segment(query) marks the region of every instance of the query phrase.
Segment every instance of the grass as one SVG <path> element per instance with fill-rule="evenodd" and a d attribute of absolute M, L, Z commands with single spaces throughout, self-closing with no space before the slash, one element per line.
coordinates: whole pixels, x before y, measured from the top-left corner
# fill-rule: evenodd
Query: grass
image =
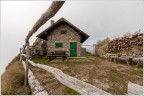
<path fill-rule="evenodd" d="M 92 53 L 91 53 L 87 51 L 86 52 L 86 56 L 92 56 Z"/>
<path fill-rule="evenodd" d="M 86 82 L 92 84 L 93 82 L 93 77 L 94 77 L 96 72 L 94 67 L 92 70 L 90 70 L 88 74 L 90 74 L 87 76 L 89 76 Z"/>
<path fill-rule="evenodd" d="M 56 92 L 58 96 L 59 95 L 63 95 L 61 94 L 68 95 L 79 95 L 79 93 L 72 89 L 68 87 L 67 87 L 59 82 L 60 81 L 56 81 L 58 80 L 50 73 L 40 69 L 40 68 L 35 67 L 31 65 L 30 64 L 30 68 L 33 72 L 36 77 L 42 85 L 46 90 L 47 91 L 49 92 L 49 95 L 55 95 Z M 42 72 L 43 71 L 45 72 Z"/>
<path fill-rule="evenodd" d="M 65 94 L 74 95 L 79 95 L 81 94 L 76 91 L 66 86 L 64 88 L 64 92 Z"/>
<path fill-rule="evenodd" d="M 124 76 L 125 75 L 121 73 L 115 69 L 110 69 L 108 73 L 107 72 L 108 79 L 112 82 L 120 82 Z"/>
<path fill-rule="evenodd" d="M 134 70 L 130 70 L 130 75 L 139 76 L 139 77 L 143 77 L 143 69 L 132 69 Z"/>
<path fill-rule="evenodd" d="M 18 59 L 19 61 L 18 57 L 17 57 L 13 59 L 11 63 L 7 66 L 6 71 L 2 74 L 1 79 L 1 94 L 4 95 L 30 95 L 31 93 L 30 87 L 28 86 L 24 86 L 24 70 L 22 65 L 23 64 L 19 63 Z"/>
<path fill-rule="evenodd" d="M 47 65 L 56 64 L 60 65 L 60 64 L 68 66 L 74 66 L 79 64 L 88 63 L 92 61 L 85 61 L 82 59 L 74 59 L 70 58 L 66 61 L 62 62 L 51 62 L 46 58 L 33 58 L 32 62 L 33 60 L 33 62 Z"/>
<path fill-rule="evenodd" d="M 35 58 L 32 60 L 36 63 L 40 63 L 45 64 L 49 62 L 50 61 L 46 58 Z"/>
<path fill-rule="evenodd" d="M 141 81 L 141 79 L 143 76 L 143 72 L 141 68 L 135 68 L 133 67 L 132 69 L 132 67 L 128 69 L 123 71 L 123 72 L 118 71 L 117 69 L 111 68 L 110 69 L 107 73 L 107 77 L 109 81 L 109 83 L 110 81 L 112 85 L 111 86 L 108 90 L 109 91 L 113 93 L 114 94 L 127 94 L 127 89 L 126 91 L 127 87 L 127 83 L 129 82 L 138 83 L 136 82 Z"/>
<path fill-rule="evenodd" d="M 68 59 L 67 61 L 61 62 L 51 62 L 46 58 L 36 58 L 32 60 L 36 63 L 39 63 L 49 65 L 53 67 L 55 67 L 61 70 L 65 73 L 69 75 L 73 76 L 79 79 L 85 78 L 87 83 L 89 83 L 97 87 L 100 86 L 101 89 L 106 91 L 112 94 L 119 94 L 123 95 L 127 93 L 127 82 L 132 82 L 138 84 L 142 84 L 143 70 L 142 68 L 136 68 L 136 66 L 133 66 L 129 67 L 125 64 L 116 64 L 113 62 L 109 62 L 108 60 L 97 57 L 91 56 L 87 56 L 94 60 L 92 61 L 94 62 L 88 61 L 86 61 L 82 59 Z M 27 86 L 28 87 L 23 86 L 24 80 L 24 70 L 22 64 L 19 63 L 19 56 L 16 56 L 12 61 L 7 67 L 3 75 L 2 73 L 1 85 L 2 91 L 2 95 L 27 95 L 31 94 L 31 91 L 29 87 Z M 72 89 L 68 87 L 67 87 L 59 82 L 57 80 L 53 75 L 45 71 L 38 68 L 32 67 L 30 64 L 30 67 L 35 74 L 35 75 L 40 81 L 43 86 L 45 86 L 45 89 L 49 92 L 51 92 L 51 90 L 54 90 L 54 92 L 58 92 L 60 91 L 62 93 L 51 93 L 52 95 L 59 94 L 77 95 L 81 95 L 79 93 Z M 97 80 L 101 82 L 103 84 L 108 84 L 109 86 L 109 88 L 107 89 L 103 88 L 99 82 L 94 81 Z"/>
<path fill-rule="evenodd" d="M 68 59 L 68 61 L 64 61 L 64 62 L 50 62 L 47 59 L 36 58 L 34 61 L 36 60 L 37 63 L 40 63 L 41 62 L 42 64 L 45 63 L 45 64 L 53 67 L 55 67 L 63 71 L 63 72 L 71 76 L 78 78 L 78 79 L 83 80 L 83 77 L 85 79 L 85 82 L 89 83 L 105 91 L 111 93 L 111 94 L 116 94 L 116 95 L 124 95 L 124 94 L 127 94 L 127 84 L 128 84 L 128 82 L 132 82 L 136 84 L 142 85 L 143 81 L 142 81 L 142 78 L 143 78 L 143 69 L 142 68 L 136 68 L 136 66 L 130 66 L 131 67 L 127 66 L 127 64 L 124 64 L 124 63 L 118 63 L 117 64 L 113 62 L 111 62 L 105 59 L 93 56 L 88 56 L 88 58 L 93 60 L 93 62 L 90 61 L 84 61 L 80 59 Z M 66 92 L 65 94 L 69 94 L 69 89 L 68 88 L 64 88 L 65 91 L 64 92 Z M 36 59 L 41 59 L 41 60 L 36 60 Z M 105 87 L 105 85 L 109 85 Z M 100 81 L 99 83 L 98 81 Z M 71 95 L 73 95 L 72 93 Z"/>
<path fill-rule="evenodd" d="M 37 67 L 33 66 L 30 64 L 29 68 L 30 66 L 30 70 L 32 70 L 32 71 L 36 77 L 37 78 L 39 78 L 41 76 L 45 78 L 46 79 L 42 81 L 42 84 L 45 85 L 46 84 L 55 82 L 54 78 L 53 80 L 54 76 L 50 76 L 50 72 L 49 74 L 48 72 Z M 48 75 L 48 79 L 47 77 Z M 52 75 L 52 74 L 51 73 L 51 75 Z"/>
<path fill-rule="evenodd" d="M 115 69 L 110 69 L 108 73 L 107 74 L 107 75 L 109 82 L 112 82 L 112 84 L 110 88 L 107 90 L 113 92 L 113 94 L 123 94 L 123 95 L 127 93 L 127 90 L 124 89 L 127 89 L 127 83 L 126 82 L 128 78 L 127 77 L 125 74 L 123 74 Z"/>
<path fill-rule="evenodd" d="M 57 79 L 50 73 L 40 68 L 36 67 L 35 67 L 31 65 L 30 68 L 33 73 L 40 83 L 48 93 L 50 95 L 62 95 L 63 91 L 62 90 L 64 85 L 57 81 Z"/>
<path fill-rule="evenodd" d="M 77 61 L 73 59 L 69 59 L 69 61 L 61 62 L 49 62 L 49 60 L 44 58 L 35 58 L 32 60 L 36 63 L 39 63 L 48 65 L 52 64 L 59 65 L 63 64 L 64 65 L 69 66 L 69 68 L 70 68 L 75 65 L 78 64 L 82 64 L 83 61 L 79 59 L 77 59 Z M 81 94 L 76 91 L 68 87 L 63 85 L 64 87 L 63 92 L 64 94 L 73 95 L 79 95 Z M 51 84 L 49 85 L 54 84 L 53 86 L 59 86 L 53 82 L 55 82 L 55 79 L 54 81 L 51 77 L 51 79 L 48 79 L 44 82 L 41 84 Z M 68 69 L 64 70 L 67 71 L 69 73 L 70 73 L 72 72 Z M 31 68 L 35 68 L 36 67 L 32 67 L 31 65 Z M 36 68 L 37 69 L 39 69 L 40 68 Z M 40 71 L 36 70 L 38 71 L 38 72 Z M 41 73 L 41 70 L 40 72 Z M 61 87 L 61 84 L 60 85 Z"/>
<path fill-rule="evenodd" d="M 18 56 L 15 56 L 13 60 L 11 60 L 11 61 L 8 65 L 7 67 L 6 65 L 6 71 L 10 66 L 11 68 L 11 65 L 15 62 L 20 60 L 20 54 L 16 55 Z"/>
<path fill-rule="evenodd" d="M 112 85 L 111 88 L 110 87 L 107 91 L 109 92 L 110 90 L 111 94 L 123 95 L 127 94 L 127 83 L 122 83 L 124 84 L 118 83 L 116 83 Z"/>

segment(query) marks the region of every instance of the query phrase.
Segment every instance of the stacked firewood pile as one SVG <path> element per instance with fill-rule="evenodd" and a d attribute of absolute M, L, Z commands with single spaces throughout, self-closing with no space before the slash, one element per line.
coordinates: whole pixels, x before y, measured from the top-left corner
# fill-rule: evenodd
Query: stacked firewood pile
<path fill-rule="evenodd" d="M 109 42 L 108 45 L 108 52 L 110 52 L 111 54 L 111 52 L 115 53 L 120 52 L 127 50 L 131 50 L 133 47 L 134 46 L 143 46 L 143 34 L 142 33 L 139 33 L 135 34 L 129 37 L 124 37 L 118 38 Z"/>
<path fill-rule="evenodd" d="M 143 65 L 143 58 L 142 60 L 143 56 L 143 35 L 142 33 L 139 33 L 132 35 L 128 37 L 128 36 L 123 37 L 112 40 L 108 43 L 108 52 L 112 55 L 109 55 L 109 60 L 116 62 L 125 62 L 129 65 L 130 64 L 134 64 L 132 63 L 139 65 Z"/>
<path fill-rule="evenodd" d="M 30 52 L 32 57 L 36 57 L 45 56 L 47 53 L 47 42 L 44 40 L 37 38 L 33 44 L 30 49 Z"/>

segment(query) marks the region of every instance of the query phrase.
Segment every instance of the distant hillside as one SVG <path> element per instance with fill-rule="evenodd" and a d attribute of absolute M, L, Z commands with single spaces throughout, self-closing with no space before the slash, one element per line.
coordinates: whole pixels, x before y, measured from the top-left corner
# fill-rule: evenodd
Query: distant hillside
<path fill-rule="evenodd" d="M 17 56 L 10 62 L 6 68 L 5 72 L 2 74 L 1 79 L 1 94 L 4 95 L 27 95 L 31 94 L 31 91 L 29 87 L 27 87 L 23 86 L 24 82 L 24 69 L 22 65 L 19 61 L 19 55 Z"/>

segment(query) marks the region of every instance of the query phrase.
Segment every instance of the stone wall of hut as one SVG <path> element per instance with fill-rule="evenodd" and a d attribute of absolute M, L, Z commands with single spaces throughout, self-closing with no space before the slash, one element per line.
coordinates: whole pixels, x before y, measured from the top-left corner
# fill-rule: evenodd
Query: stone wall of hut
<path fill-rule="evenodd" d="M 81 45 L 80 40 L 81 42 L 81 36 L 79 35 L 78 34 L 74 29 L 70 27 L 66 24 L 63 24 L 61 25 L 50 33 L 50 36 L 49 34 L 47 38 L 48 42 L 47 40 L 47 45 L 48 53 L 52 51 L 60 50 L 65 51 L 67 51 L 65 52 L 69 55 L 67 56 L 70 56 L 70 42 L 76 42 L 77 44 L 77 56 L 81 56 Z M 63 44 L 61 48 L 56 48 L 55 45 L 56 42 L 61 42 Z M 61 34 L 61 30 L 65 30 L 68 32 L 65 34 Z"/>

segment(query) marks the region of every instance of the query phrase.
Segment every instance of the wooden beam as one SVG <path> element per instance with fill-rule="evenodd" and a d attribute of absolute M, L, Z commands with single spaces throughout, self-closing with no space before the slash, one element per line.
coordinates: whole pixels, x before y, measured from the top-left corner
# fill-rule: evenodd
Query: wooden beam
<path fill-rule="evenodd" d="M 28 69 L 29 71 L 28 61 L 30 56 L 29 51 L 29 42 L 27 42 L 26 45 L 27 45 L 26 54 L 27 55 L 26 58 L 26 67 L 25 76 L 24 85 L 27 86 L 28 84 Z"/>
<path fill-rule="evenodd" d="M 143 95 L 143 86 L 142 86 L 129 82 L 128 85 L 128 95 Z"/>
<path fill-rule="evenodd" d="M 36 22 L 33 27 L 29 32 L 27 35 L 25 40 L 27 41 L 25 42 L 28 42 L 31 36 L 44 24 L 57 13 L 64 3 L 66 1 L 53 1 L 49 8 L 46 10 L 46 12 L 41 15 L 41 16 Z"/>

